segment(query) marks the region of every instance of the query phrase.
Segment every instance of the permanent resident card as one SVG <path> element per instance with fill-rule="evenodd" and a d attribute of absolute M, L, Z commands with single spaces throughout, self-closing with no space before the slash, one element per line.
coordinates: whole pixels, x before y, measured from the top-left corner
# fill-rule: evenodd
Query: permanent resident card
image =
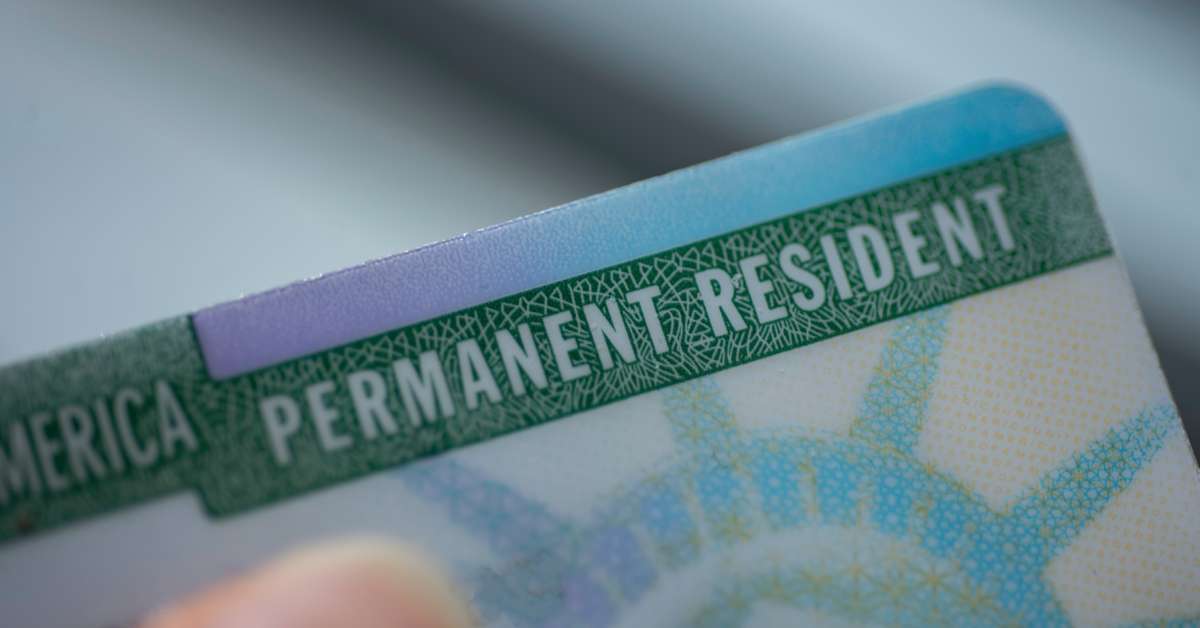
<path fill-rule="evenodd" d="M 344 534 L 375 533 L 420 544 L 447 564 L 483 624 L 490 626 L 1139 625 L 1195 622 L 1200 612 L 1200 492 L 1196 465 L 1136 305 L 1062 120 L 1046 102 L 1022 88 L 989 86 L 791 138 L 431 246 L 119 334 L 0 370 L 0 623 L 7 626 L 124 626 L 170 599 L 235 574 L 293 545 Z"/>

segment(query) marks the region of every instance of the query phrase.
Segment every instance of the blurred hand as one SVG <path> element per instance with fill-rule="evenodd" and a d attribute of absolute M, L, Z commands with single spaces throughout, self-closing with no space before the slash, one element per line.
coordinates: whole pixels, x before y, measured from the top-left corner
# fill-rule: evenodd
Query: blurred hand
<path fill-rule="evenodd" d="M 288 555 L 254 571 L 194 595 L 152 615 L 142 628 L 465 628 L 473 624 L 471 615 L 454 593 L 447 579 L 414 549 L 379 540 L 358 540 L 314 546 Z"/>

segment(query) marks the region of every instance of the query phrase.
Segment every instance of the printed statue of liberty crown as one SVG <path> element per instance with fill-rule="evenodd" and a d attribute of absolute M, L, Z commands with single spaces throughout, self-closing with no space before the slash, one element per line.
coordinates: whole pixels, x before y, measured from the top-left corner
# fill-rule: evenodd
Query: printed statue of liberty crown
<path fill-rule="evenodd" d="M 609 626 L 656 595 L 655 587 L 699 565 L 719 566 L 720 579 L 704 579 L 703 603 L 679 616 L 686 625 L 725 627 L 744 625 L 757 604 L 772 604 L 847 622 L 910 625 L 1069 625 L 1071 621 L 1046 579 L 1046 568 L 1135 477 L 1180 427 L 1176 412 L 1169 403 L 1143 409 L 1044 476 L 1001 512 L 961 482 L 917 458 L 915 449 L 922 430 L 946 334 L 949 305 L 900 319 L 874 370 L 849 436 L 803 428 L 741 429 L 715 379 L 706 376 L 660 392 L 678 453 L 656 472 L 616 494 L 587 522 L 565 521 L 509 487 L 446 457 L 406 468 L 401 477 L 421 496 L 444 504 L 452 520 L 486 542 L 506 563 L 500 570 L 467 566 L 477 605 L 486 620 L 502 626 Z M 1196 620 L 1181 618 L 1167 623 L 1183 625 Z"/>

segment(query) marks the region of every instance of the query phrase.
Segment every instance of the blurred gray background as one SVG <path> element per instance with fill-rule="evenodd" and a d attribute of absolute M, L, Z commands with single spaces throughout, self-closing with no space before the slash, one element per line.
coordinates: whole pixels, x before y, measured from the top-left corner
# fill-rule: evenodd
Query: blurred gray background
<path fill-rule="evenodd" d="M 403 250 L 794 133 L 988 79 L 1017 79 L 1050 96 L 1072 127 L 1193 438 L 1200 432 L 1200 331 L 1193 321 L 1200 304 L 1200 206 L 1200 3 L 978 2 L 973 1 L 816 3 L 745 1 L 736 3 L 611 1 L 600 3 L 461 2 L 424 4 L 362 0 L 338 2 L 0 2 L 0 364 Z"/>

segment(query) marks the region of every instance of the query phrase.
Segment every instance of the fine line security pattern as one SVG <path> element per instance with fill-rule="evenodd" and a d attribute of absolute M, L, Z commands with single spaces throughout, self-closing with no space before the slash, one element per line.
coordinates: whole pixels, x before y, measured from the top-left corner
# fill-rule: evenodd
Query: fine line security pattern
<path fill-rule="evenodd" d="M 985 159 L 540 288 L 229 379 L 213 379 L 205 372 L 188 319 L 175 319 L 42 359 L 0 370 L 0 388 L 22 392 L 0 399 L 0 411 L 13 419 L 5 436 L 17 444 L 30 442 L 24 423 L 53 418 L 51 412 L 93 419 L 92 432 L 119 432 L 122 406 L 127 408 L 130 438 L 112 438 L 111 461 L 131 457 L 145 464 L 103 465 L 104 450 L 93 451 L 55 484 L 21 485 L 0 513 L 0 538 L 9 538 L 182 489 L 195 489 L 210 515 L 229 515 L 426 456 L 487 439 L 819 341 L 925 308 L 1112 254 L 1070 140 L 1059 137 Z M 822 305 L 806 312 L 787 297 L 799 289 L 774 262 L 759 269 L 787 317 L 760 322 L 742 261 L 760 253 L 772 260 L 788 245 L 802 243 L 813 256 L 807 267 L 827 291 Z M 606 366 L 583 322 L 585 306 L 615 299 L 624 315 L 635 360 Z M 519 396 L 494 345 L 499 331 L 515 332 L 528 324 L 548 382 Z M 397 394 L 396 364 L 406 362 L 425 376 L 425 353 L 444 374 L 446 394 L 421 418 Z M 846 234 L 857 227 L 875 228 L 894 269 L 886 285 L 872 287 Z M 925 218 L 925 258 L 941 262 L 937 273 L 915 277 L 892 220 L 914 210 Z M 344 379 L 355 373 L 374 374 L 391 420 L 369 433 Z M 464 371 L 455 347 L 474 339 L 482 349 L 477 371 L 490 372 L 502 397 L 492 400 L 477 397 L 475 407 L 465 398 Z M 959 243 L 957 265 L 950 246 L 957 236 L 937 234 L 933 206 L 957 207 L 960 199 L 976 232 L 978 251 Z M 574 317 L 561 331 L 590 375 L 567 381 L 544 322 L 564 312 Z M 714 318 L 697 289 L 703 272 L 722 272 L 734 293 L 731 309 Z M 654 300 L 666 347 L 656 346 L 645 311 L 628 301 L 631 294 L 650 286 L 661 292 Z M 312 424 L 314 398 L 343 424 L 336 444 Z M 293 423 L 282 445 L 275 412 L 290 407 Z M 837 257 L 845 268 L 845 295 L 833 268 Z M 989 210 L 997 197 L 1003 206 L 1001 219 Z M 725 320 L 725 334 L 717 332 L 716 320 Z M 835 244 L 825 251 L 825 236 Z"/>

